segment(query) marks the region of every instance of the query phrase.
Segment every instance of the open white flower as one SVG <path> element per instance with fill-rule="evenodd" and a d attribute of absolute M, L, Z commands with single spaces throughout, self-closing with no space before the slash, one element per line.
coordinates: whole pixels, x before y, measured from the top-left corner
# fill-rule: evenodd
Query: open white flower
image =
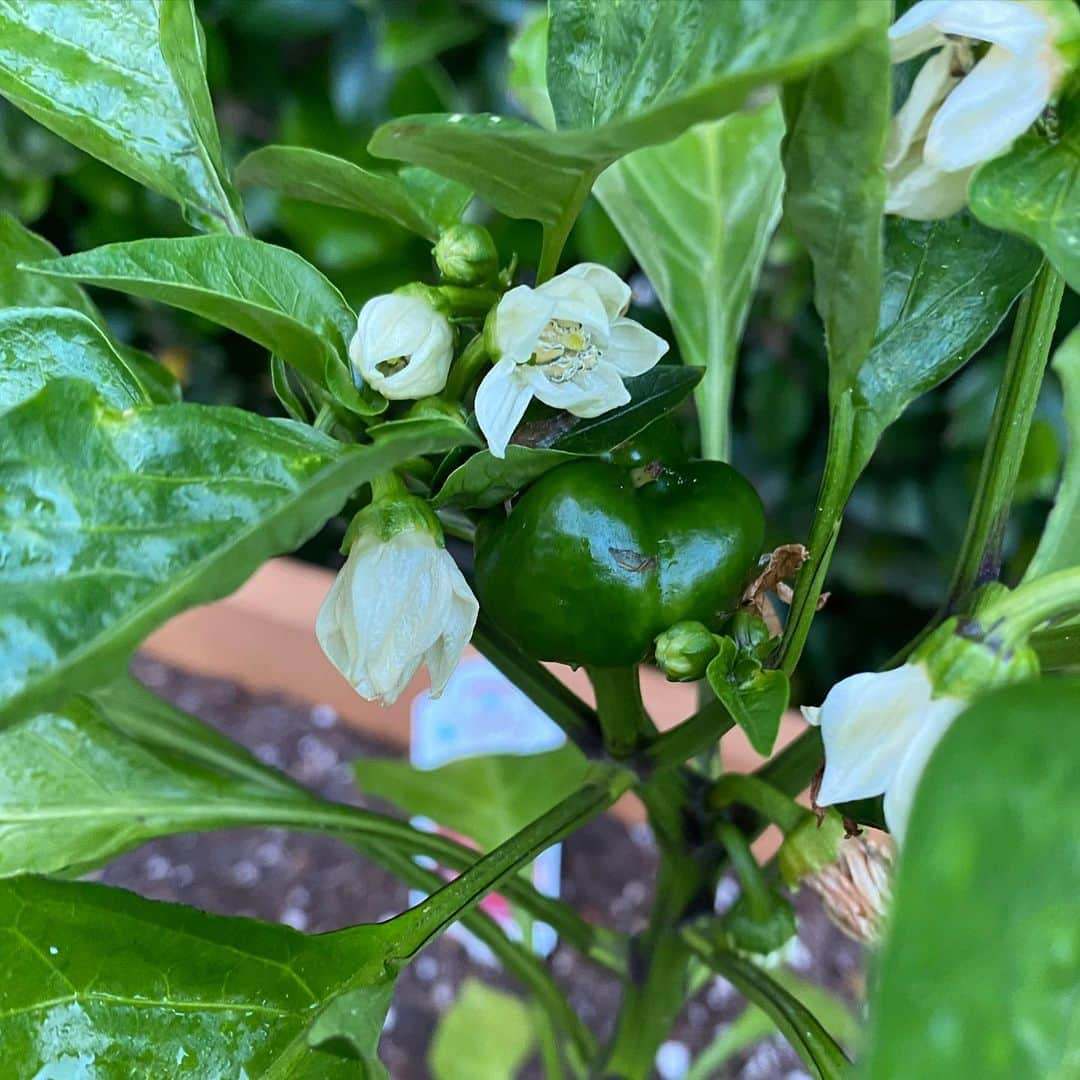
<path fill-rule="evenodd" d="M 507 444 L 533 398 L 581 417 L 595 417 L 630 401 L 622 379 L 642 374 L 653 367 L 668 350 L 668 343 L 625 315 L 630 299 L 630 289 L 616 274 L 599 264 L 584 263 L 574 267 L 538 287 L 519 286 L 504 294 L 493 315 L 492 350 L 496 362 L 477 390 L 475 408 L 477 421 L 494 456 L 503 458 Z"/>
<path fill-rule="evenodd" d="M 391 705 L 406 687 L 423 660 L 428 664 L 433 697 L 441 692 L 469 643 L 478 613 L 477 602 L 456 563 L 429 527 L 413 525 L 420 510 L 399 514 L 400 502 L 387 510 L 377 503 L 361 514 L 376 513 L 357 533 L 344 564 L 317 615 L 316 634 L 325 654 L 362 697 Z"/>
<path fill-rule="evenodd" d="M 422 296 L 396 293 L 377 296 L 366 302 L 359 315 L 357 329 L 349 345 L 349 354 L 353 367 L 364 381 L 389 399 L 416 399 L 437 394 L 444 388 L 453 356 L 453 332 L 446 317 Z"/>
<path fill-rule="evenodd" d="M 902 842 L 916 788 L 929 757 L 954 719 L 968 704 L 960 697 L 936 697 L 928 670 L 923 663 L 908 663 L 894 670 L 878 673 L 859 673 L 833 685 L 820 709 L 803 709 L 808 722 L 820 724 L 825 750 L 825 769 L 816 802 L 823 806 L 884 794 L 885 817 L 891 832 Z"/>
<path fill-rule="evenodd" d="M 921 68 L 906 100 L 894 118 L 885 164 L 889 182 L 886 212 L 923 221 L 949 216 L 964 207 L 968 180 L 978 165 L 1004 153 L 1039 117 L 1061 85 L 1068 67 L 1058 46 L 1068 14 L 1051 0 L 919 0 L 889 30 L 893 61 L 900 63 L 931 49 L 939 49 Z M 979 58 L 985 42 L 990 46 Z"/>

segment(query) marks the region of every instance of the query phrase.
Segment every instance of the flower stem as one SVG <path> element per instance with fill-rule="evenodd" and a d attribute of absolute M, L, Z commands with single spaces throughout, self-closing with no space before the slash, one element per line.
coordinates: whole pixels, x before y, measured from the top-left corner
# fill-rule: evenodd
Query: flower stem
<path fill-rule="evenodd" d="M 473 338 L 452 367 L 445 388 L 439 397 L 448 401 L 462 401 L 469 389 L 489 360 L 485 346 L 485 336 L 481 332 Z"/>
<path fill-rule="evenodd" d="M 711 808 L 718 810 L 737 803 L 747 806 L 774 823 L 785 833 L 792 831 L 808 816 L 808 812 L 793 801 L 791 797 L 758 777 L 751 775 L 727 773 L 716 780 L 709 794 L 709 804 Z"/>
<path fill-rule="evenodd" d="M 1008 648 L 1024 644 L 1029 634 L 1056 617 L 1080 613 L 1080 569 L 1075 567 L 1053 573 L 1024 584 L 1001 598 L 986 605 L 979 615 L 979 621 L 986 629 L 987 633 Z"/>
<path fill-rule="evenodd" d="M 656 735 L 655 727 L 645 710 L 641 695 L 638 670 L 635 666 L 624 668 L 585 668 L 597 697 L 597 713 L 606 751 L 616 761 L 628 759 Z"/>
<path fill-rule="evenodd" d="M 1002 539 L 1047 362 L 1063 293 L 1064 280 L 1046 261 L 1021 303 L 1011 338 L 1005 373 L 997 398 L 968 525 L 941 617 L 961 611 L 975 588 L 999 577 L 1002 558 Z"/>

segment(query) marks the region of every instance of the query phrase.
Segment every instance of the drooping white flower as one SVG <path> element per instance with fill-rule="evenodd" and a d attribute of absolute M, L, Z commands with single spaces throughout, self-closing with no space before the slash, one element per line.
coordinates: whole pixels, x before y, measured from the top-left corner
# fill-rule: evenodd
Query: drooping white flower
<path fill-rule="evenodd" d="M 893 62 L 903 62 L 931 49 L 939 49 L 922 67 L 904 104 L 895 115 L 885 161 L 889 184 L 885 212 L 927 221 L 949 216 L 964 207 L 968 180 L 976 166 L 1005 152 L 1038 118 L 1060 87 L 1068 67 L 1059 43 L 1066 32 L 1072 35 L 1074 16 L 1051 0 L 919 0 L 889 30 Z"/>
<path fill-rule="evenodd" d="M 439 695 L 468 645 L 477 618 L 478 603 L 451 555 L 444 549 L 437 522 L 419 501 L 407 496 L 390 504 L 375 503 L 365 511 L 346 560 L 321 607 L 316 620 L 316 636 L 329 659 L 363 697 L 391 705 L 406 687 L 423 660 L 428 666 L 433 697 Z"/>
<path fill-rule="evenodd" d="M 816 800 L 823 806 L 884 794 L 885 817 L 891 832 L 902 842 L 915 792 L 925 765 L 949 725 L 968 704 L 962 697 L 935 697 L 930 675 L 924 663 L 908 663 L 894 670 L 878 673 L 859 673 L 833 685 L 820 708 L 803 710 L 810 723 L 820 724 L 825 750 L 825 770 Z"/>
<path fill-rule="evenodd" d="M 630 299 L 630 289 L 616 274 L 599 264 L 580 264 L 537 287 L 519 286 L 505 293 L 494 312 L 491 337 L 494 366 L 477 389 L 475 408 L 477 421 L 494 455 L 503 458 L 507 444 L 533 398 L 581 417 L 595 417 L 630 401 L 622 379 L 642 374 L 653 367 L 668 350 L 668 343 L 625 315 Z"/>
<path fill-rule="evenodd" d="M 353 367 L 363 380 L 390 400 L 416 399 L 437 394 L 444 388 L 453 355 L 453 333 L 447 318 L 423 296 L 395 293 L 374 297 L 365 303 L 359 315 L 357 329 L 349 345 L 349 354 Z"/>

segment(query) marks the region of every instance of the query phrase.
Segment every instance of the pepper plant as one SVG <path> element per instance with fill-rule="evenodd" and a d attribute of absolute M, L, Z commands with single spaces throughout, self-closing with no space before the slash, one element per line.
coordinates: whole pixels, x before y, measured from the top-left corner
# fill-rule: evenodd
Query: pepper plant
<path fill-rule="evenodd" d="M 1080 14 L 1072 0 L 782 0 L 556 0 L 529 20 L 512 49 L 510 83 L 530 115 L 404 115 L 378 128 L 369 146 L 381 169 L 301 146 L 274 145 L 226 162 L 206 82 L 204 37 L 191 0 L 6 0 L 0 4 L 0 95 L 51 131 L 180 207 L 192 235 L 121 241 L 63 256 L 11 217 L 0 218 L 0 1060 L 10 1076 L 385 1077 L 377 1046 L 399 971 L 456 920 L 474 930 L 534 1000 L 548 1077 L 645 1078 L 683 1005 L 709 971 L 724 976 L 786 1036 L 813 1076 L 1073 1076 L 1080 1049 L 1071 1012 L 1080 976 L 1080 685 L 1067 676 L 1080 662 L 1080 451 L 1071 446 L 1052 513 L 1021 580 L 1001 581 L 1002 538 L 1051 350 L 1074 437 L 1080 425 L 1080 336 L 1057 325 L 1064 289 L 1080 290 Z M 543 796 L 536 816 L 482 853 L 389 816 L 320 799 L 131 680 L 126 663 L 145 635 L 181 610 L 226 596 L 268 558 L 293 550 L 340 514 L 347 558 L 312 631 L 359 695 L 392 702 L 424 662 L 438 694 L 470 640 L 567 733 L 568 749 L 500 765 Z M 883 435 L 911 404 L 970 362 L 1000 326 L 1011 339 L 952 581 L 931 624 L 882 670 L 853 674 L 804 711 L 810 727 L 777 753 L 778 727 L 817 612 L 828 602 L 830 564 L 846 504 Z M 76 878 L 151 837 L 247 824 L 333 833 L 429 896 L 390 920 L 320 935 L 153 902 Z M 770 552 L 762 501 L 729 461 L 731 400 L 743 323 L 779 221 L 809 253 L 828 358 L 829 441 L 814 518 Z M 519 868 L 630 791 L 644 803 L 660 855 L 650 925 L 628 938 L 537 892 Z M 260 344 L 284 418 L 184 402 L 166 368 L 113 334 L 84 285 L 184 309 Z M 240 191 L 257 187 L 379 218 L 432 244 L 431 276 L 388 294 L 346 297 L 301 255 L 251 236 Z M 803 882 L 821 893 L 840 924 L 874 944 L 866 1034 L 857 1066 L 772 965 L 796 930 L 789 894 Z M 493 888 L 623 983 L 622 1004 L 611 1038 L 600 1039 L 577 1017 L 544 963 L 476 910 Z M 635 318 L 632 289 L 605 265 L 563 263 L 565 240 L 591 191 L 602 202 L 662 303 L 676 338 L 667 342 Z M 661 734 L 642 700 L 638 671 L 646 663 L 700 687 L 701 709 Z M 538 266 L 521 266 L 483 227 L 501 216 L 536 223 L 544 236 Z M 717 742 L 738 725 L 766 761 L 753 775 L 726 772 Z M 571 693 L 543 662 L 584 666 L 595 692 L 590 703 Z M 759 864 L 750 843 L 771 822 L 785 834 L 777 858 Z M 741 889 L 734 906 L 716 909 L 717 884 L 732 871 Z M 448 883 L 418 864 L 427 855 L 457 873 Z"/>

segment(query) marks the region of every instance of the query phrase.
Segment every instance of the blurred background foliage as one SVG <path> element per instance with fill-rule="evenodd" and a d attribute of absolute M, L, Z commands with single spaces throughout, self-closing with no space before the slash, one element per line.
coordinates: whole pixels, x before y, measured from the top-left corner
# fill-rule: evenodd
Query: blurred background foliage
<path fill-rule="evenodd" d="M 376 125 L 393 116 L 430 111 L 484 111 L 522 115 L 507 83 L 507 53 L 515 33 L 536 4 L 512 0 L 195 0 L 207 37 L 209 78 L 228 160 L 233 164 L 257 146 L 279 143 L 317 148 L 362 164 L 386 167 L 364 149 Z M 793 700 L 812 702 L 843 674 L 875 667 L 919 630 L 944 592 L 965 523 L 1008 340 L 1007 325 L 964 370 L 935 392 L 919 400 L 889 432 L 852 498 L 829 580 L 832 597 L 815 625 Z M 826 366 L 820 325 L 810 304 L 809 260 L 781 224 L 770 251 L 745 334 L 736 387 L 733 452 L 735 463 L 755 483 L 769 510 L 771 543 L 802 539 L 811 517 L 826 439 Z M 190 233 L 175 206 L 69 146 L 0 100 L 0 206 L 51 240 L 64 254 L 120 240 Z M 332 279 L 357 309 L 368 297 L 434 272 L 427 243 L 388 223 L 250 188 L 245 194 L 247 215 L 256 236 L 297 249 Z M 181 380 L 187 400 L 237 405 L 273 415 L 280 411 L 271 387 L 266 354 L 254 344 L 189 314 L 102 291 L 95 296 L 119 337 L 160 357 Z M 1055 490 L 1065 439 L 1059 388 L 1049 379 L 1022 466 L 1018 508 L 1009 524 L 1007 581 L 1013 579 L 1030 554 Z M 633 286 L 637 318 L 673 339 L 655 296 L 599 204 L 591 199 L 572 234 L 563 262 L 600 261 L 627 276 Z M 491 229 L 504 259 L 516 251 L 526 278 L 539 255 L 539 228 L 533 223 L 499 219 L 474 203 L 472 214 Z M 332 529 L 303 551 L 309 559 L 331 561 L 340 538 Z M 1072 326 L 1080 315 L 1077 297 L 1069 294 L 1060 324 Z"/>

